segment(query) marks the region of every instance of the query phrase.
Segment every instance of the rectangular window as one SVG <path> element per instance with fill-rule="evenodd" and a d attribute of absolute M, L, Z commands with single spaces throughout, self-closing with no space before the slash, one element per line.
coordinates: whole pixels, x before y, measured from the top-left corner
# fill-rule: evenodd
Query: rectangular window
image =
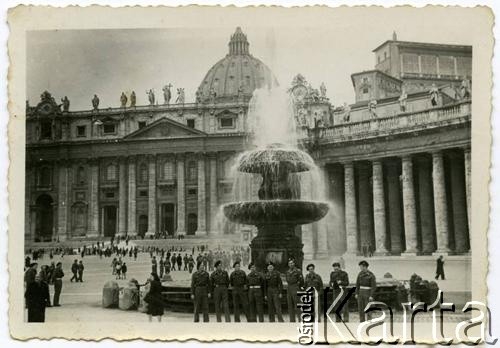
<path fill-rule="evenodd" d="M 103 127 L 103 133 L 106 134 L 114 134 L 116 129 L 115 124 L 104 124 Z"/>
<path fill-rule="evenodd" d="M 234 126 L 234 122 L 233 118 L 221 118 L 220 120 L 220 124 L 221 128 L 233 128 Z"/>
<path fill-rule="evenodd" d="M 188 194 L 191 195 L 196 195 L 197 193 L 197 189 L 193 188 L 189 189 L 188 190 Z"/>
<path fill-rule="evenodd" d="M 76 127 L 77 131 L 77 137 L 85 137 L 86 135 L 86 126 L 82 125 L 84 126 L 78 126 Z"/>
<path fill-rule="evenodd" d="M 47 121 L 41 123 L 40 135 L 41 139 L 48 139 L 52 138 L 52 126 L 51 122 Z"/>
<path fill-rule="evenodd" d="M 146 190 L 142 190 L 140 191 L 139 192 L 139 196 L 142 197 L 148 197 L 148 191 Z"/>
<path fill-rule="evenodd" d="M 146 126 L 146 122 L 144 121 L 139 121 L 138 124 L 138 129 L 141 129 L 145 127 Z"/>
<path fill-rule="evenodd" d="M 110 191 L 111 192 L 106 192 L 106 195 L 105 193 L 106 198 L 114 198 L 115 196 L 114 192 Z"/>
<path fill-rule="evenodd" d="M 362 92 L 363 90 L 363 94 L 368 94 L 369 90 L 366 86 L 365 88 L 363 88 Z"/>
<path fill-rule="evenodd" d="M 191 128 L 195 128 L 195 120 L 193 119 L 187 119 L 187 126 Z"/>

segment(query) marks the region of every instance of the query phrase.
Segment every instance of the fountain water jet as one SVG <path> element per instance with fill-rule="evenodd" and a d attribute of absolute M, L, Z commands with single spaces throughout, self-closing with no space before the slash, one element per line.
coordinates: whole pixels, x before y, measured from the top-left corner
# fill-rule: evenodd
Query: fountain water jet
<path fill-rule="evenodd" d="M 297 182 L 295 174 L 315 170 L 316 166 L 312 158 L 306 153 L 297 148 L 294 117 L 289 97 L 283 92 L 277 92 L 278 100 L 273 100 L 273 91 L 265 90 L 257 90 L 252 99 L 248 117 L 252 122 L 255 142 L 258 148 L 244 153 L 237 159 L 236 170 L 243 173 L 261 174 L 262 178 L 257 201 L 243 201 L 225 204 L 223 208 L 224 215 L 230 220 L 241 224 L 256 225 L 259 234 L 250 242 L 252 260 L 260 270 L 265 269 L 266 262 L 273 261 L 278 271 L 285 272 L 289 258 L 294 258 L 298 266 L 302 267 L 303 255 L 301 238 L 296 234 L 297 226 L 320 220 L 327 214 L 329 206 L 326 202 L 300 200 L 300 190 L 296 186 Z"/>

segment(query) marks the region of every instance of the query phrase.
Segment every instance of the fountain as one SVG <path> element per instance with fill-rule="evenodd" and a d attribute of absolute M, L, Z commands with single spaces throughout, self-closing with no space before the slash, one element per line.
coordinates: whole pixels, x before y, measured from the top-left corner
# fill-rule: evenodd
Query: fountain
<path fill-rule="evenodd" d="M 329 206 L 326 202 L 300 200 L 300 190 L 296 186 L 301 184 L 295 180 L 299 173 L 314 170 L 316 166 L 312 158 L 306 153 L 297 148 L 296 144 L 268 143 L 269 144 L 260 148 L 243 153 L 239 158 L 236 165 L 236 170 L 243 173 L 261 174 L 262 182 L 258 191 L 258 201 L 244 201 L 225 204 L 223 208 L 224 215 L 231 221 L 242 224 L 253 225 L 257 226 L 258 234 L 250 243 L 252 260 L 259 270 L 264 270 L 267 262 L 272 261 L 279 272 L 286 272 L 289 257 L 295 259 L 297 266 L 302 268 L 303 256 L 303 247 L 298 226 L 311 223 L 319 220 L 327 214 Z M 293 119 L 293 114 L 288 114 L 287 117 Z M 283 128 L 283 123 L 277 127 Z"/>

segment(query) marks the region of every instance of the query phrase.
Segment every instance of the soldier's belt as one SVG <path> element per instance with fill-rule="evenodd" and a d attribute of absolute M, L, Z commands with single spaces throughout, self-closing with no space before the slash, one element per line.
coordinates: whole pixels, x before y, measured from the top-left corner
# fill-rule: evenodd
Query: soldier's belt
<path fill-rule="evenodd" d="M 249 286 L 250 289 L 259 289 L 262 287 L 259 285 L 255 285 L 253 286 Z"/>
<path fill-rule="evenodd" d="M 372 288 L 373 287 L 364 286 L 360 286 L 360 289 L 367 290 L 371 290 Z"/>

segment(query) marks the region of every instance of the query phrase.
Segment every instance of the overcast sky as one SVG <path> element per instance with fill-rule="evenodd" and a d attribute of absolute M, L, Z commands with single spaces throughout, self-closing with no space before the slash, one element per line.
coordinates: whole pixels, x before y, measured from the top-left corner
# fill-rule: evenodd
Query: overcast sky
<path fill-rule="evenodd" d="M 171 83 L 175 87 L 185 87 L 187 102 L 194 101 L 194 93 L 211 66 L 227 54 L 230 35 L 234 32 L 235 27 L 208 27 L 203 29 L 193 28 L 153 29 L 30 31 L 27 36 L 27 97 L 32 105 L 36 105 L 42 92 L 47 89 L 58 100 L 66 94 L 71 101 L 71 110 L 82 110 L 91 108 L 91 99 L 94 93 L 100 97 L 100 107 L 119 106 L 120 93 L 135 90 L 138 105 L 147 104 L 146 89 L 154 88 L 158 97 L 164 84 Z M 393 30 L 397 32 L 398 40 L 471 45 L 474 31 L 468 30 L 459 22 L 448 21 L 445 27 L 440 21 L 430 22 L 417 15 L 410 19 L 394 16 L 374 17 L 372 21 L 351 18 L 333 22 L 328 28 L 302 27 L 242 27 L 250 42 L 250 53 L 261 60 L 271 68 L 280 84 L 288 87 L 294 75 L 301 73 L 316 88 L 323 80 L 327 87 L 327 95 L 335 105 L 354 101 L 354 95 L 350 78 L 351 73 L 372 69 L 376 63 L 372 50 L 386 40 L 391 39 Z"/>

